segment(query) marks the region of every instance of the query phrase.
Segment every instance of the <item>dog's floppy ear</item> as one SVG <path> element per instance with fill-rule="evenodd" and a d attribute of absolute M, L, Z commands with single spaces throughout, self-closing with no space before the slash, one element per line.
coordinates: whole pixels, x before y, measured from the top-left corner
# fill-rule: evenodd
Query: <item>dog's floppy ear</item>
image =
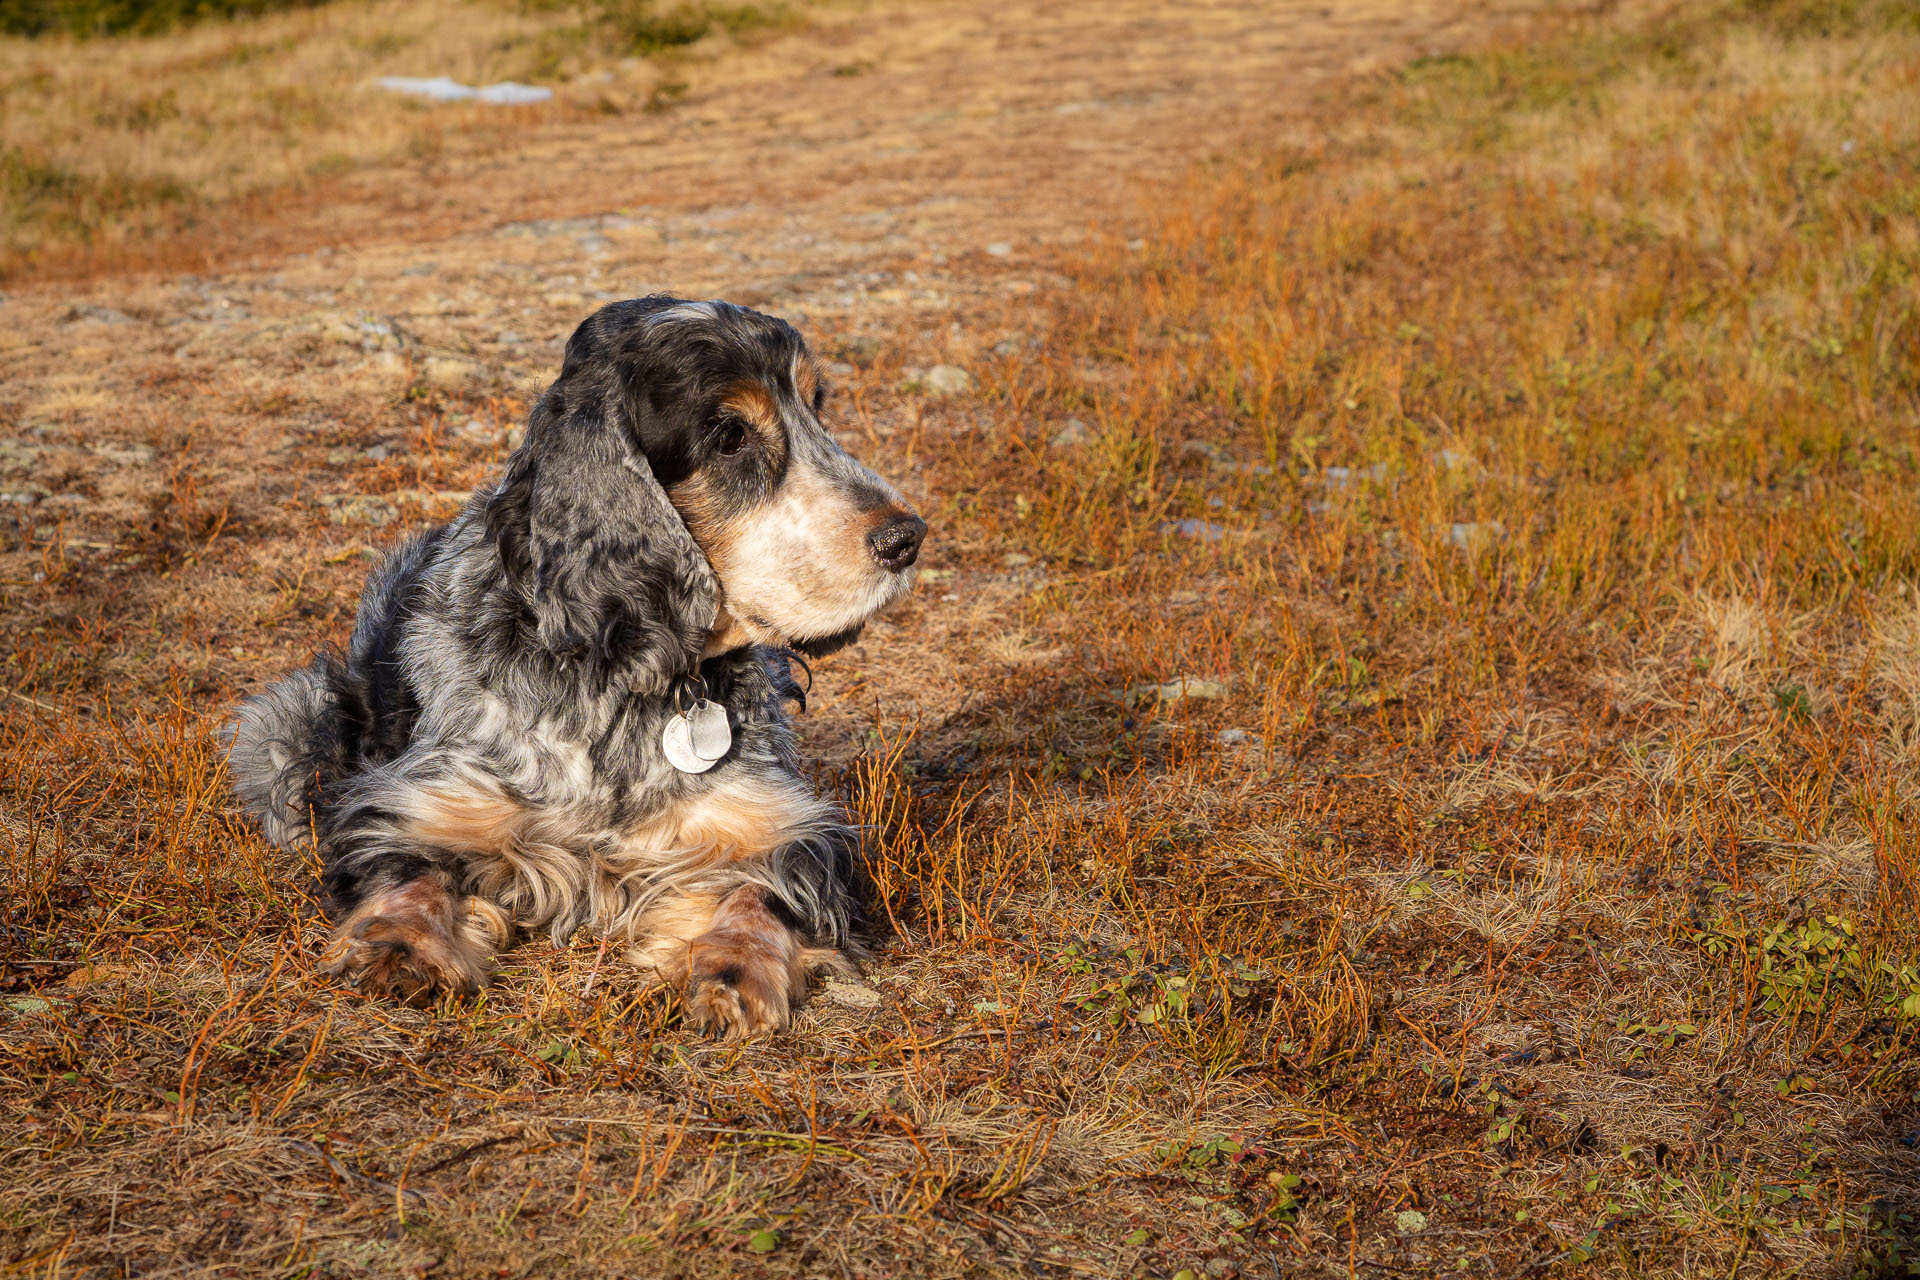
<path fill-rule="evenodd" d="M 528 595 L 541 646 L 564 660 L 581 662 L 597 687 L 622 686 L 633 692 L 656 693 L 697 665 L 715 619 L 719 591 L 711 568 L 648 465 L 618 421 L 618 398 L 562 380 L 544 394 L 530 418 L 527 440 L 510 461 L 506 476 L 488 504 L 486 521 L 508 573 Z"/>

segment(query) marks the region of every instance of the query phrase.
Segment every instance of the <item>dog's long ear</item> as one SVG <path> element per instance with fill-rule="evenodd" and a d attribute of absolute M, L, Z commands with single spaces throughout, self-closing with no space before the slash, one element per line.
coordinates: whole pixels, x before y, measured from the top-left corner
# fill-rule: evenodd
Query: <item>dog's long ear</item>
<path fill-rule="evenodd" d="M 580 662 L 598 689 L 618 685 L 633 692 L 658 693 L 697 664 L 716 617 L 719 590 L 710 566 L 649 467 L 620 426 L 616 397 L 561 384 L 549 389 L 531 414 L 527 439 L 511 460 L 504 480 L 487 506 L 487 526 L 509 575 L 527 593 L 542 646 L 563 660 Z"/>

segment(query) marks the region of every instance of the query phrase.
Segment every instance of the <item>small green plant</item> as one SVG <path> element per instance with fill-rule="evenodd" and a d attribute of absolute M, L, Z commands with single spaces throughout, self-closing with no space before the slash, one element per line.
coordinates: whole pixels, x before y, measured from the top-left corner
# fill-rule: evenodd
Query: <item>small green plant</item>
<path fill-rule="evenodd" d="M 1692 934 L 1693 941 L 1710 956 L 1754 966 L 1759 1010 L 1773 1016 L 1827 1009 L 1836 1001 L 1850 1001 L 1871 1012 L 1908 1019 L 1920 1018 L 1920 967 L 1911 961 L 1866 952 L 1858 939 L 1855 925 L 1848 917 L 1830 914 L 1756 927 L 1726 917 Z"/>
<path fill-rule="evenodd" d="M 1238 1164 L 1247 1159 L 1265 1155 L 1265 1149 L 1250 1143 L 1243 1132 L 1230 1135 L 1220 1134 L 1193 1141 L 1175 1139 L 1160 1143 L 1154 1149 L 1154 1156 L 1164 1164 L 1192 1171 L 1205 1170 L 1222 1161 Z"/>
<path fill-rule="evenodd" d="M 1650 1038 L 1657 1041 L 1660 1049 L 1672 1049 L 1675 1045 L 1698 1035 L 1698 1028 L 1691 1022 L 1672 1022 L 1648 1023 L 1621 1017 L 1616 1024 L 1622 1035 L 1631 1038 Z M 1636 1043 L 1625 1055 L 1627 1062 L 1641 1061 L 1649 1055 L 1651 1046 Z"/>

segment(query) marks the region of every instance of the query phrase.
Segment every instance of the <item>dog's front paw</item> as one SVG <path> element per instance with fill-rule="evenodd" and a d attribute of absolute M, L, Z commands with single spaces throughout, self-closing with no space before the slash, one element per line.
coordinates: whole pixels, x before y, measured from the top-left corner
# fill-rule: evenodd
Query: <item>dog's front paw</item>
<path fill-rule="evenodd" d="M 457 905 L 445 888 L 429 880 L 418 880 L 368 896 L 341 924 L 320 957 L 320 972 L 343 979 L 368 994 L 393 996 L 408 1002 L 425 1002 L 441 991 L 465 997 L 477 994 L 486 981 L 487 921 Z"/>
<path fill-rule="evenodd" d="M 780 1030 L 788 1024 L 795 996 L 786 959 L 765 953 L 744 954 L 731 938 L 715 944 L 703 939 L 690 947 L 691 972 L 685 996 L 686 1020 L 693 1029 L 716 1036 L 753 1036 Z"/>
<path fill-rule="evenodd" d="M 706 931 L 687 944 L 686 1020 L 693 1028 L 712 1034 L 748 1037 L 778 1030 L 788 1025 L 793 1007 L 806 992 L 800 939 L 769 910 L 762 889 L 749 885 L 733 892 L 718 906 Z"/>

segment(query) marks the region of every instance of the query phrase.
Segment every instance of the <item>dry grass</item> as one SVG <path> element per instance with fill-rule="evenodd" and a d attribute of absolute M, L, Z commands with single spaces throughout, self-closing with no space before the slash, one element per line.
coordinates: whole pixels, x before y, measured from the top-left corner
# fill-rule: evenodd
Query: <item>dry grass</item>
<path fill-rule="evenodd" d="M 917 470 L 945 569 L 874 652 L 823 666 L 845 698 L 809 739 L 865 830 L 887 935 L 867 981 L 818 995 L 795 1031 L 766 1043 L 714 1046 L 681 1033 L 671 1003 L 596 965 L 594 947 L 522 946 L 481 1001 L 424 1012 L 365 1002 L 311 980 L 321 918 L 230 814 L 206 728 L 229 687 L 122 679 L 175 646 L 297 642 L 344 625 L 356 564 L 270 564 L 246 615 L 214 598 L 148 618 L 116 605 L 120 584 L 247 554 L 184 470 L 110 577 L 68 565 L 61 533 L 21 520 L 2 591 L 16 629 L 0 735 L 7 928 L 0 1240 L 22 1274 L 561 1275 L 1364 1274 L 1907 1275 L 1920 1191 L 1916 1154 L 1920 636 L 1913 539 L 1920 468 L 1920 35 L 1898 10 L 1775 7 L 1578 18 L 1521 43 L 1381 74 L 1332 96 L 1295 130 L 1152 190 L 1126 228 L 1088 241 L 1047 305 L 1008 310 L 1019 335 L 978 358 L 979 398 L 931 407 L 897 388 L 913 338 L 873 352 L 850 422 L 882 464 Z M 414 383 L 406 483 L 437 488 L 485 474 L 492 457 L 451 434 L 459 407 Z M 936 677 L 969 691 L 918 721 L 887 711 Z"/>
<path fill-rule="evenodd" d="M 86 39 L 0 36 L 0 92 L 8 107 L 0 128 L 0 276 L 73 259 L 137 259 L 149 241 L 181 232 L 243 198 L 254 200 L 240 216 L 263 216 L 275 203 L 390 162 L 429 172 L 437 162 L 514 142 L 541 126 L 658 109 L 723 78 L 729 83 L 784 78 L 872 55 L 873 31 L 894 19 L 900 6 L 877 2 L 835 6 L 778 0 L 756 5 L 609 0 L 605 3 L 517 3 L 509 0 L 343 0 L 239 21 L 208 22 L 163 35 Z M 384 75 L 449 76 L 473 85 L 513 79 L 557 88 L 553 102 L 519 107 L 434 103 L 381 91 L 374 82 Z"/>

